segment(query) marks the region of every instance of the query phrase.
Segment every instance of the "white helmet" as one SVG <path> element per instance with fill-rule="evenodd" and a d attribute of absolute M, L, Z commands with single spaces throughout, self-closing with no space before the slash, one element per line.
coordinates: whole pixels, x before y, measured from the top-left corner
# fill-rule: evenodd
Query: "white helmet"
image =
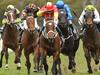
<path fill-rule="evenodd" d="M 8 4 L 7 9 L 13 9 L 16 8 L 12 5 L 9 5 Z"/>

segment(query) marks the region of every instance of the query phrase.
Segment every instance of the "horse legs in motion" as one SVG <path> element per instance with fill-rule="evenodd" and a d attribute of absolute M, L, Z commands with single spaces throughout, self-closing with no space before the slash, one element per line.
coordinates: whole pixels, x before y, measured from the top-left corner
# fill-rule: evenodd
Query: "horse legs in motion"
<path fill-rule="evenodd" d="M 3 46 L 3 48 L 1 52 L 1 56 L 0 63 L 0 67 L 2 67 L 2 60 L 5 53 L 5 55 L 6 62 L 5 69 L 8 69 L 8 59 L 9 57 L 8 48 Z M 20 59 L 19 58 L 19 61 L 17 63 L 17 69 L 20 70 L 21 68 L 20 61 L 19 63 Z M 17 52 L 19 48 L 16 48 L 16 50 Z M 15 54 L 16 55 L 18 55 L 16 51 Z"/>
<path fill-rule="evenodd" d="M 9 55 L 7 49 L 8 48 L 3 48 L 3 50 L 1 52 L 1 56 L 0 63 L 0 67 L 2 67 L 2 60 L 5 52 L 6 63 L 5 67 L 7 70 L 8 66 L 8 59 Z"/>

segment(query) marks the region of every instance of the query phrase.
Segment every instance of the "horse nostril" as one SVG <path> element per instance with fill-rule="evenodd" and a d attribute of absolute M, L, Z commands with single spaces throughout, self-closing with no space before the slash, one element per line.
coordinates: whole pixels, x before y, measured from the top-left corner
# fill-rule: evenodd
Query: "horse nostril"
<path fill-rule="evenodd" d="M 52 38 L 50 39 L 54 38 L 55 34 L 53 31 L 49 31 L 48 34 L 48 38 Z"/>

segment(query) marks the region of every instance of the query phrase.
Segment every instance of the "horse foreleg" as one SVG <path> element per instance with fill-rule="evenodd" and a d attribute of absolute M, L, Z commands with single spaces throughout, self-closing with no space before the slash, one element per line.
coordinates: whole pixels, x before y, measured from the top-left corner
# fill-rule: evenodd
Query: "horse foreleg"
<path fill-rule="evenodd" d="M 68 57 L 69 59 L 69 64 L 68 68 L 70 71 L 73 67 L 73 57 L 71 52 L 70 52 Z"/>
<path fill-rule="evenodd" d="M 58 67 L 59 71 L 58 69 L 58 75 L 62 75 L 61 66 L 61 59 L 59 58 L 58 63 Z"/>
<path fill-rule="evenodd" d="M 90 52 L 87 48 L 83 47 L 85 53 L 85 57 L 87 62 L 88 71 L 89 73 L 93 73 L 91 65 L 91 59 Z"/>
<path fill-rule="evenodd" d="M 19 45 L 17 49 L 16 47 L 15 54 L 15 62 L 14 60 L 15 64 L 17 64 L 17 70 L 20 70 L 21 69 L 20 58 L 20 49 Z"/>
<path fill-rule="evenodd" d="M 44 68 L 46 75 L 48 75 L 48 64 L 47 63 L 46 56 L 43 58 L 43 62 Z"/>
<path fill-rule="evenodd" d="M 52 71 L 52 75 L 57 75 L 57 66 L 59 58 L 59 52 L 55 52 L 57 53 L 54 53 L 53 58 L 53 62 Z"/>
<path fill-rule="evenodd" d="M 22 43 L 20 46 L 19 53 L 19 57 L 21 57 L 23 48 Z M 19 62 L 21 62 L 20 59 Z"/>
<path fill-rule="evenodd" d="M 39 71 L 43 71 L 43 61 L 45 57 L 44 55 L 45 55 L 42 50 L 43 49 L 39 48 L 40 49 L 39 56 L 40 54 L 39 59 L 40 59 L 39 62 Z"/>
<path fill-rule="evenodd" d="M 34 50 L 34 61 L 33 59 L 34 63 L 34 70 L 32 71 L 37 72 L 39 71 L 39 65 L 40 57 L 39 46 L 37 46 Z"/>
<path fill-rule="evenodd" d="M 5 69 L 8 69 L 8 59 L 9 57 L 8 50 L 6 50 L 5 55 L 6 62 Z"/>
<path fill-rule="evenodd" d="M 33 58 L 34 66 L 34 70 L 32 71 L 37 72 L 39 71 L 39 65 L 38 58 L 38 54 L 34 54 L 34 60 Z"/>
<path fill-rule="evenodd" d="M 96 56 L 94 56 L 95 65 L 94 70 L 97 71 L 99 70 L 99 66 L 98 62 L 99 64 L 100 54 L 100 50 L 99 47 L 96 51 L 96 54 L 94 53 Z"/>
<path fill-rule="evenodd" d="M 4 54 L 4 53 L 6 50 L 4 47 L 1 52 L 1 56 L 0 63 L 0 69 L 2 66 L 2 61 Z"/>
<path fill-rule="evenodd" d="M 72 66 L 73 65 L 72 69 L 72 73 L 75 73 L 76 72 L 76 68 L 75 57 L 75 53 L 74 52 L 73 57 L 72 61 L 73 59 L 72 64 L 73 62 Z"/>
<path fill-rule="evenodd" d="M 28 75 L 30 74 L 30 69 L 31 65 L 29 55 L 30 54 L 26 51 L 28 50 L 25 50 L 24 53 L 26 60 L 26 64 L 25 64 L 27 68 L 28 72 Z"/>
<path fill-rule="evenodd" d="M 96 55 L 95 64 L 97 65 L 99 63 L 100 55 L 100 49 L 98 48 L 97 47 Z"/>

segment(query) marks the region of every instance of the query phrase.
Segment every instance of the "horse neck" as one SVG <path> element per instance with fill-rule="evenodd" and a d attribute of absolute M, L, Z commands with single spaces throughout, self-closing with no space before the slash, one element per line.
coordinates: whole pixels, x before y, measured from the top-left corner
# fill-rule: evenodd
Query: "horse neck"
<path fill-rule="evenodd" d="M 14 25 L 10 26 L 12 25 L 6 25 L 4 31 L 5 38 L 6 37 L 11 37 L 16 38 L 17 36 L 17 29 Z"/>
<path fill-rule="evenodd" d="M 86 29 L 86 35 L 91 38 L 95 38 L 94 37 L 96 33 L 97 27 L 95 26 L 91 27 L 90 27 Z"/>
<path fill-rule="evenodd" d="M 68 36 L 68 27 L 67 26 L 65 27 L 60 26 L 59 28 L 61 29 L 62 33 L 65 37 Z"/>

